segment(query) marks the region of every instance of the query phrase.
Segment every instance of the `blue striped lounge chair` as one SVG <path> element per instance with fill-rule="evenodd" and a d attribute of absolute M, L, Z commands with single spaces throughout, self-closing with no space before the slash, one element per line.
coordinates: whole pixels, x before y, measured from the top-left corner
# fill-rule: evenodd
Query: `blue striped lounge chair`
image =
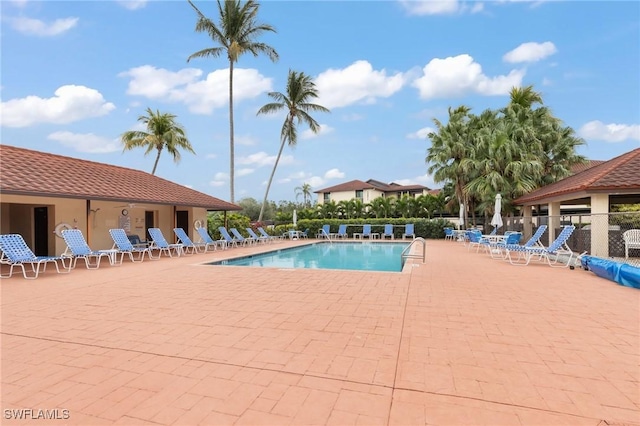
<path fill-rule="evenodd" d="M 347 225 L 345 224 L 340 224 L 336 233 L 331 233 L 329 234 L 331 238 L 347 238 L 348 236 L 347 229 Z"/>
<path fill-rule="evenodd" d="M 414 240 L 416 236 L 414 229 L 414 224 L 406 224 L 405 227 L 405 231 L 402 236 L 403 241 L 406 237 L 412 237 Z"/>
<path fill-rule="evenodd" d="M 323 238 L 330 239 L 330 225 L 328 224 L 326 224 L 322 226 L 322 227 L 318 232 L 316 235 L 316 238 L 323 239 Z"/>
<path fill-rule="evenodd" d="M 264 244 L 271 241 L 269 237 L 266 237 L 257 235 L 253 229 L 248 227 L 246 228 L 248 235 L 249 233 L 250 237 L 254 239 L 254 241 L 263 243 Z"/>
<path fill-rule="evenodd" d="M 233 235 L 236 240 L 244 245 L 252 244 L 256 242 L 253 238 L 246 238 L 235 228 L 230 228 L 230 231 Z"/>
<path fill-rule="evenodd" d="M 174 228 L 174 232 L 179 241 L 179 243 L 183 245 L 182 253 L 187 254 L 194 254 L 205 250 L 205 245 L 201 243 L 194 243 L 186 233 L 183 228 Z"/>
<path fill-rule="evenodd" d="M 220 226 L 219 228 L 219 232 L 221 233 L 222 238 L 226 243 L 227 247 L 229 246 L 233 246 L 237 247 L 238 241 L 238 240 L 232 237 L 224 226 Z"/>
<path fill-rule="evenodd" d="M 362 238 L 366 237 L 372 239 L 373 239 L 380 236 L 378 232 L 372 232 L 370 224 L 364 224 L 363 227 L 363 231 L 361 235 Z"/>
<path fill-rule="evenodd" d="M 152 241 L 149 247 L 150 250 L 159 250 L 159 257 L 163 252 L 170 257 L 172 257 L 172 251 L 178 256 L 184 253 L 183 244 L 177 243 L 169 243 L 164 236 L 161 229 L 157 228 L 149 228 L 148 231 L 150 237 Z"/>
<path fill-rule="evenodd" d="M 207 230 L 203 227 L 197 227 L 196 230 L 199 235 L 200 241 L 204 246 L 205 250 L 203 251 L 207 252 L 211 247 L 215 250 L 219 247 L 226 249 L 226 241 L 222 240 L 214 240 L 209 234 Z"/>
<path fill-rule="evenodd" d="M 79 229 L 65 229 L 61 232 L 64 240 L 68 248 L 63 252 L 62 256 L 70 258 L 72 269 L 76 267 L 76 264 L 79 259 L 83 260 L 87 269 L 95 269 L 99 268 L 101 259 L 105 256 L 110 263 L 113 264 L 112 255 L 115 256 L 115 252 L 111 250 L 101 250 L 95 251 L 90 248 L 85 239 L 82 233 Z"/>
<path fill-rule="evenodd" d="M 528 265 L 533 258 L 540 261 L 545 261 L 549 266 L 560 267 L 568 267 L 571 263 L 574 254 L 570 247 L 567 245 L 567 241 L 574 231 L 576 226 L 570 225 L 564 227 L 556 239 L 547 247 L 534 246 L 528 247 L 516 245 L 506 246 L 506 257 L 512 265 Z M 517 259 L 513 259 L 512 252 L 518 253 Z M 568 254 L 568 259 L 564 259 Z"/>
<path fill-rule="evenodd" d="M 273 242 L 277 240 L 281 240 L 282 238 L 278 236 L 273 236 L 269 234 L 265 231 L 263 227 L 258 227 L 257 229 L 261 236 L 265 237 L 266 239 L 267 237 L 270 242 Z"/>
<path fill-rule="evenodd" d="M 46 267 L 48 263 L 54 263 L 57 273 L 68 273 L 71 269 L 71 261 L 68 267 L 65 264 L 65 259 L 60 256 L 36 256 L 26 243 L 21 234 L 5 234 L 0 236 L 0 249 L 2 252 L 0 259 L 0 263 L 10 265 L 8 274 L 0 274 L 0 278 L 10 278 L 13 274 L 15 267 L 22 269 L 24 279 L 35 279 L 39 276 L 42 266 L 42 272 L 46 271 Z M 28 275 L 26 270 L 25 265 L 31 265 L 31 275 Z M 63 269 L 61 270 L 58 264 L 59 260 Z"/>
<path fill-rule="evenodd" d="M 150 259 L 155 260 L 159 259 L 159 255 L 156 259 L 153 257 L 150 249 L 145 247 L 135 247 L 129 239 L 124 229 L 119 229 L 110 229 L 109 232 L 114 242 L 112 249 L 117 250 L 117 252 L 113 258 L 113 265 L 121 265 L 125 254 L 128 255 L 132 262 L 143 262 L 145 255 L 148 255 Z M 120 254 L 120 260 L 117 262 L 117 254 Z M 133 256 L 137 253 L 137 258 Z"/>
<path fill-rule="evenodd" d="M 382 233 L 381 237 L 382 239 L 386 239 L 386 237 L 390 237 L 390 239 L 394 240 L 393 224 L 385 224 L 383 233 Z"/>

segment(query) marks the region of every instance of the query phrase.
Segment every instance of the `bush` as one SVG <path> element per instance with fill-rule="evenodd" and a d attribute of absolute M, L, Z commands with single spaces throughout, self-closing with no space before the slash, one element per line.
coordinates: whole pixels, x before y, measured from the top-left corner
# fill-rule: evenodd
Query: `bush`
<path fill-rule="evenodd" d="M 443 239 L 445 235 L 444 230 L 445 227 L 451 227 L 451 223 L 449 220 L 440 218 L 433 219 L 415 218 L 371 218 L 367 219 L 352 219 L 348 220 L 336 219 L 304 219 L 298 220 L 296 228 L 292 224 L 286 225 L 280 225 L 275 228 L 281 230 L 280 234 L 292 229 L 302 230 L 309 229 L 308 236 L 313 237 L 321 230 L 323 225 L 330 224 L 330 233 L 336 233 L 340 224 L 348 224 L 347 232 L 350 237 L 355 233 L 362 233 L 362 224 L 369 224 L 373 225 L 372 231 L 382 233 L 384 224 L 390 224 L 394 225 L 394 237 L 399 240 L 404 232 L 404 225 L 413 223 L 416 237 L 422 237 L 426 239 Z"/>

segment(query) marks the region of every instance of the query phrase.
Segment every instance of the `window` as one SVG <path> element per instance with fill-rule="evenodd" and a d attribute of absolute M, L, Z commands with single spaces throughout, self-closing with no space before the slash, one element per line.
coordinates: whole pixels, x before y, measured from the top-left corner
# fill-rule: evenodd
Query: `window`
<path fill-rule="evenodd" d="M 324 193 L 323 195 L 323 199 L 325 203 L 331 202 L 330 201 L 330 193 Z"/>
<path fill-rule="evenodd" d="M 355 191 L 356 193 L 356 197 L 354 198 L 358 199 L 362 201 L 363 199 L 363 190 L 357 190 Z"/>

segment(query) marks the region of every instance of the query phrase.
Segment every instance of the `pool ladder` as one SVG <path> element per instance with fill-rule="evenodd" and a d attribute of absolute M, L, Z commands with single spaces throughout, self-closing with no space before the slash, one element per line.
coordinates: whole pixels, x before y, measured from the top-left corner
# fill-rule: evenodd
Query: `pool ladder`
<path fill-rule="evenodd" d="M 402 251 L 401 258 L 402 267 L 404 267 L 405 261 L 408 258 L 422 258 L 422 263 L 425 263 L 426 251 L 426 243 L 425 239 L 421 237 L 413 238 L 413 241 Z M 411 247 L 418 242 L 422 243 L 422 254 L 410 254 Z"/>

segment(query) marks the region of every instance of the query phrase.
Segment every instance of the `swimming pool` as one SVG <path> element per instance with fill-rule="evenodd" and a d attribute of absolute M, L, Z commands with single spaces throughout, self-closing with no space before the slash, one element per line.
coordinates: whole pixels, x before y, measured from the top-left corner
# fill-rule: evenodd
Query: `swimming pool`
<path fill-rule="evenodd" d="M 407 247 L 409 243 L 373 242 L 336 242 L 332 243 L 322 242 L 303 246 L 278 250 L 265 253 L 209 263 L 213 265 L 228 265 L 262 267 L 279 268 L 299 268 L 355 270 L 400 272 L 402 268 L 401 253 Z"/>

